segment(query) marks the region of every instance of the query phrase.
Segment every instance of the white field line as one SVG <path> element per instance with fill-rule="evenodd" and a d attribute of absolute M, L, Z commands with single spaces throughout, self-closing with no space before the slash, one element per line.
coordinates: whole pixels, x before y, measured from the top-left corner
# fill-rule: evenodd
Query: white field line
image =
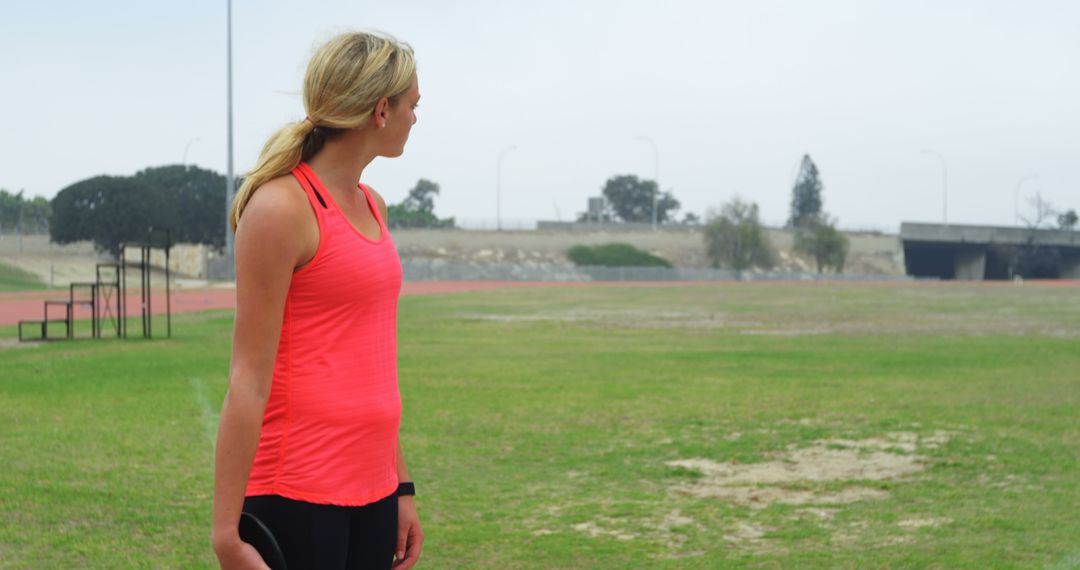
<path fill-rule="evenodd" d="M 218 427 L 219 415 L 214 412 L 206 396 L 204 384 L 202 378 L 190 377 L 189 381 L 193 388 L 195 400 L 199 407 L 201 419 L 208 441 L 212 447 L 216 447 L 216 438 Z"/>

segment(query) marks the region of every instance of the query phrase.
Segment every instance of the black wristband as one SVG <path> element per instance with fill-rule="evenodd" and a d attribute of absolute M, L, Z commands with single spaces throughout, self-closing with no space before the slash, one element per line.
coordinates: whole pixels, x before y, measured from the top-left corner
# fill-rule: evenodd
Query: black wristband
<path fill-rule="evenodd" d="M 416 496 L 415 486 L 413 482 L 403 482 L 398 485 L 397 494 L 399 496 Z"/>

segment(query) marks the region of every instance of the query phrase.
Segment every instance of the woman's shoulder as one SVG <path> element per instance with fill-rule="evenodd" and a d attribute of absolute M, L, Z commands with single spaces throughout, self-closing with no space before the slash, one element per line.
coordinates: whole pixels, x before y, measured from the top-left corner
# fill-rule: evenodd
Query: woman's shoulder
<path fill-rule="evenodd" d="M 387 213 L 387 207 L 384 199 L 371 185 L 364 184 L 364 186 L 368 191 L 379 208 L 384 218 L 386 217 Z"/>
<path fill-rule="evenodd" d="M 250 216 L 274 224 L 283 224 L 289 226 L 302 226 L 312 218 L 311 211 L 306 193 L 295 178 L 290 175 L 283 175 L 267 181 L 254 190 L 245 209 L 241 220 Z"/>

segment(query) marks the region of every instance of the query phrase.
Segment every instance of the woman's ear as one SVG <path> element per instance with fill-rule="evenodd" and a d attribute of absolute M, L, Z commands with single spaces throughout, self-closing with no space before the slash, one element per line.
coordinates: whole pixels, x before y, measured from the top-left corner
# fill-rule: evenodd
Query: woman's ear
<path fill-rule="evenodd" d="M 376 103 L 372 118 L 372 122 L 373 128 L 378 129 L 385 127 L 389 108 L 389 101 L 387 97 L 383 97 Z"/>

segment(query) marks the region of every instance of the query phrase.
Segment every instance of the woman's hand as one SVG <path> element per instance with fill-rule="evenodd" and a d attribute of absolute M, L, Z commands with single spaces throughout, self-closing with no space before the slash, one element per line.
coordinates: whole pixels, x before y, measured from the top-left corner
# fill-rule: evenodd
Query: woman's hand
<path fill-rule="evenodd" d="M 398 496 L 398 536 L 395 560 L 392 567 L 395 570 L 408 570 L 415 565 L 419 557 L 424 538 L 416 508 L 413 496 Z"/>
<path fill-rule="evenodd" d="M 214 549 L 219 561 L 222 570 L 270 570 L 260 555 L 253 546 L 241 540 L 237 534 L 224 539 L 214 539 Z"/>

